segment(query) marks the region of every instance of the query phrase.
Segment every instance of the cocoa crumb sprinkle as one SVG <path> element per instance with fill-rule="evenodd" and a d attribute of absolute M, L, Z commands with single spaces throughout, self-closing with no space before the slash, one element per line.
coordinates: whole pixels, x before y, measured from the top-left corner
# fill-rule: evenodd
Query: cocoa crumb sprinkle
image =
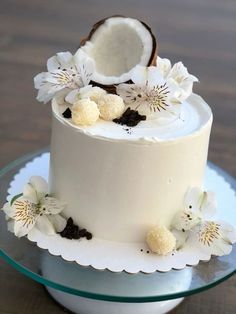
<path fill-rule="evenodd" d="M 114 122 L 121 125 L 125 125 L 129 127 L 133 127 L 137 125 L 138 125 L 139 122 L 142 121 L 146 120 L 146 116 L 144 115 L 140 115 L 138 111 L 136 110 L 132 110 L 129 106 L 119 119 L 118 117 L 112 121 Z"/>

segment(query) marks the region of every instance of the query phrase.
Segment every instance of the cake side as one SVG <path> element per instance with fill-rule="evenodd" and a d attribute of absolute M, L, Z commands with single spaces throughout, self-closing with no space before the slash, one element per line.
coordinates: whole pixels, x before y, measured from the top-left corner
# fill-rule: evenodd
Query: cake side
<path fill-rule="evenodd" d="M 111 138 L 113 133 L 110 134 L 110 139 L 96 136 L 91 136 L 70 124 L 67 120 L 59 117 L 57 112 L 53 111 L 50 172 L 50 192 L 68 205 L 64 211 L 67 218 L 71 216 L 77 224 L 85 226 L 92 232 L 95 237 L 113 241 L 130 242 L 142 242 L 148 230 L 157 223 L 169 227 L 174 216 L 182 207 L 183 198 L 189 187 L 202 186 L 207 156 L 209 139 L 212 121 L 212 113 L 208 106 L 201 98 L 196 96 L 189 105 L 197 108 L 195 113 L 201 119 L 197 127 L 175 138 L 170 133 L 170 138 L 164 138 L 154 141 L 143 137 L 141 142 L 139 138 L 133 139 L 126 132 L 123 139 Z"/>

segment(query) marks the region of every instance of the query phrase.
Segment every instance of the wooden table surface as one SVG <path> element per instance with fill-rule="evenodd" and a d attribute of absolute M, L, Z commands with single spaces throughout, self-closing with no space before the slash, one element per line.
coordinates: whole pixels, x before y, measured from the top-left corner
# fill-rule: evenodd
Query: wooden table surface
<path fill-rule="evenodd" d="M 119 1 L 103 0 L 99 1 L 93 0 L 80 1 L 76 0 L 56 0 L 52 1 L 44 0 L 0 0 L 0 95 L 1 99 L 0 114 L 0 168 L 22 155 L 39 149 L 49 144 L 50 138 L 50 105 L 42 105 L 35 100 L 36 92 L 33 87 L 33 76 L 45 69 L 46 60 L 57 52 L 67 50 L 74 52 L 77 48 L 81 37 L 87 34 L 92 24 L 101 18 L 115 14 L 121 14 L 142 19 L 150 25 L 158 38 L 160 55 L 168 57 L 174 62 L 181 60 L 186 64 L 189 70 L 200 79 L 200 83 L 195 85 L 195 91 L 204 97 L 212 108 L 214 115 L 214 120 L 209 153 L 209 159 L 227 171 L 232 175 L 236 177 L 236 122 L 236 0 L 181 0 L 175 1 L 167 0 Z M 47 294 L 42 286 L 25 277 L 14 270 L 4 262 L 0 260 L 0 314 L 15 314 L 64 313 L 63 309 L 56 304 Z M 208 313 L 221 314 L 236 314 L 236 277 L 208 291 L 187 298 L 173 313 L 181 313 L 204 314 Z"/>

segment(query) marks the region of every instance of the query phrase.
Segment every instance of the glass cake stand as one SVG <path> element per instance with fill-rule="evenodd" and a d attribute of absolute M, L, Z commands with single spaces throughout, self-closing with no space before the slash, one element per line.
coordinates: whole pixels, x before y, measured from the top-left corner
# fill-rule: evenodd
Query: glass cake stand
<path fill-rule="evenodd" d="M 184 297 L 209 289 L 229 278 L 236 273 L 236 249 L 235 245 L 230 255 L 216 258 L 212 258 L 209 262 L 200 262 L 196 267 L 187 267 L 182 270 L 172 270 L 166 273 L 156 272 L 152 274 L 146 274 L 140 273 L 136 274 L 120 273 L 113 273 L 107 270 L 101 271 L 96 270 L 90 267 L 82 267 L 73 262 L 66 262 L 60 257 L 52 256 L 47 250 L 43 250 L 39 248 L 33 243 L 24 238 L 18 239 L 11 233 L 7 231 L 7 227 L 3 213 L 0 213 L 0 256 L 13 267 L 24 275 L 46 286 L 47 289 L 54 299 L 74 313 L 87 314 L 120 314 L 125 313 L 134 314 L 150 314 L 165 313 L 172 309 L 182 301 Z M 0 171 L 0 205 L 2 206 L 6 199 L 8 186 L 13 177 L 25 164 L 49 149 L 45 149 L 34 154 L 27 155 L 13 162 Z M 208 166 L 212 167 L 228 181 L 235 190 L 236 187 L 236 181 L 221 169 L 209 162 Z"/>

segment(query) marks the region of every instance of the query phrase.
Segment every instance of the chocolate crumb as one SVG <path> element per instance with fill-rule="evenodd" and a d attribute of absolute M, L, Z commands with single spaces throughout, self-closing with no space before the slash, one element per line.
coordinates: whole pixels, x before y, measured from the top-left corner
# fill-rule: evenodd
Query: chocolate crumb
<path fill-rule="evenodd" d="M 89 232 L 87 232 L 85 237 L 86 237 L 87 240 L 91 240 L 92 238 L 92 234 Z"/>
<path fill-rule="evenodd" d="M 72 234 L 73 239 L 79 239 L 79 227 L 75 225 L 74 224 L 73 231 L 73 236 Z"/>
<path fill-rule="evenodd" d="M 75 225 L 72 218 L 70 217 L 67 221 L 66 228 L 65 226 L 64 230 L 59 233 L 61 236 L 62 237 L 69 239 L 79 239 L 83 237 L 86 237 L 87 240 L 91 240 L 92 238 L 92 234 L 85 229 L 80 229 L 79 226 Z"/>
<path fill-rule="evenodd" d="M 73 219 L 70 217 L 67 221 L 67 225 L 69 226 L 73 226 Z"/>
<path fill-rule="evenodd" d="M 81 229 L 79 232 L 79 236 L 82 237 L 86 237 L 87 230 L 85 229 Z"/>
<path fill-rule="evenodd" d="M 125 125 L 129 127 L 133 127 L 137 125 L 140 121 L 142 121 L 146 120 L 146 116 L 144 115 L 140 115 L 138 111 L 136 110 L 132 110 L 129 106 L 119 119 L 118 117 L 112 121 L 114 122 L 121 125 Z"/>
<path fill-rule="evenodd" d="M 68 107 L 62 114 L 64 118 L 69 119 L 72 117 L 71 109 Z"/>
<path fill-rule="evenodd" d="M 131 134 L 132 133 L 131 128 L 132 127 L 124 127 L 124 130 L 128 133 L 126 134 Z"/>
<path fill-rule="evenodd" d="M 66 226 L 62 232 L 60 232 L 60 234 L 61 236 L 66 238 L 69 239 L 77 238 L 78 236 L 79 227 L 75 225 L 74 226 L 73 219 L 70 217 L 67 221 L 67 222 Z"/>

